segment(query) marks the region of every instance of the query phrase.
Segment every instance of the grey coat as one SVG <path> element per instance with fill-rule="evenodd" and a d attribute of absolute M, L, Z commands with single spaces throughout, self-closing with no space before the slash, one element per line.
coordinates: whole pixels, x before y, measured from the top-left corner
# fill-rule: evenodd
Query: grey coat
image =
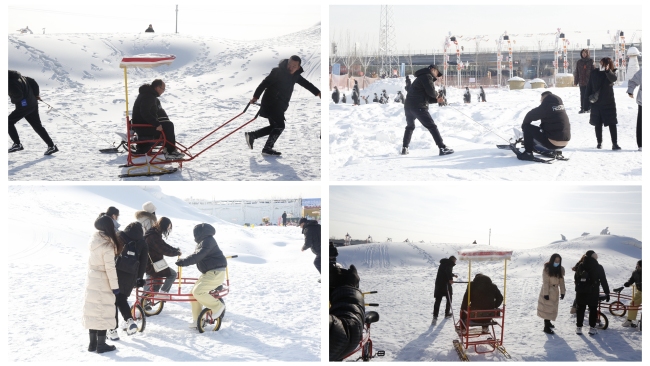
<path fill-rule="evenodd" d="M 637 104 L 640 106 L 642 105 L 642 69 L 639 70 L 639 71 L 635 73 L 632 79 L 628 80 L 628 86 L 627 93 L 629 94 L 634 94 L 634 90 L 638 85 L 639 89 L 636 99 Z"/>

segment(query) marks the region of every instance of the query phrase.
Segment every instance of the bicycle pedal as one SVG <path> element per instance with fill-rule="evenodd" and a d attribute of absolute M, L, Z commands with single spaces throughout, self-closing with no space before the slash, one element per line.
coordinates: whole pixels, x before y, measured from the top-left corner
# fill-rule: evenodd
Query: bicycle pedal
<path fill-rule="evenodd" d="M 383 350 L 381 350 L 377 352 L 376 356 L 382 357 L 385 356 L 385 351 Z"/>

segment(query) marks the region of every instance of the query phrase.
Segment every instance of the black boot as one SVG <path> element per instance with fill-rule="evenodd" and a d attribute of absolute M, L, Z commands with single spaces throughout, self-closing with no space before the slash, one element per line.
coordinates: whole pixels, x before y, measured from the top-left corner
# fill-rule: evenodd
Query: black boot
<path fill-rule="evenodd" d="M 114 345 L 110 345 L 106 344 L 106 336 L 101 336 L 97 335 L 97 341 L 96 352 L 99 353 L 114 351 L 117 349 Z"/>
<path fill-rule="evenodd" d="M 95 332 L 89 332 L 89 336 L 90 342 L 89 341 L 88 351 L 91 352 L 95 352 L 97 348 L 97 333 Z"/>
<path fill-rule="evenodd" d="M 550 320 L 544 320 L 544 325 L 545 323 L 544 329 L 543 331 L 548 334 L 554 334 L 554 332 L 551 328 L 551 325 Z"/>
<path fill-rule="evenodd" d="M 274 129 L 269 135 L 266 143 L 262 151 L 263 156 L 264 155 L 272 155 L 277 156 L 281 155 L 281 153 L 272 149 L 275 143 L 283 131 Z"/>

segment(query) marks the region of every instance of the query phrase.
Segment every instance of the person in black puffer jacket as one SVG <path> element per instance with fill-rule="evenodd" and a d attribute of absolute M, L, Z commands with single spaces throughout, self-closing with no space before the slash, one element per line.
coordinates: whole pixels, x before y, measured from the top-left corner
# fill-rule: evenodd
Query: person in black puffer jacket
<path fill-rule="evenodd" d="M 197 244 L 194 253 L 183 259 L 176 260 L 176 265 L 180 267 L 193 265 L 196 264 L 201 274 L 191 291 L 194 297 L 197 301 L 191 303 L 192 309 L 192 321 L 189 327 L 196 327 L 197 320 L 204 306 L 212 310 L 212 314 L 213 318 L 221 317 L 225 309 L 225 305 L 222 300 L 216 299 L 208 293 L 223 284 L 226 273 L 227 261 L 214 238 L 216 231 L 214 227 L 207 223 L 203 223 L 195 226 L 193 231 L 194 239 Z"/>
<path fill-rule="evenodd" d="M 591 72 L 589 81 L 587 85 L 586 93 L 588 98 L 598 91 L 598 100 L 591 104 L 590 124 L 594 126 L 597 140 L 597 148 L 602 149 L 602 126 L 609 127 L 610 135 L 612 143 L 612 150 L 621 150 L 617 143 L 617 117 L 616 104 L 614 96 L 613 85 L 617 78 L 616 71 L 612 58 L 606 57 L 600 60 L 600 68 Z"/>
<path fill-rule="evenodd" d="M 44 155 L 50 155 L 58 151 L 58 149 L 41 123 L 40 116 L 38 110 L 38 101 L 41 100 L 40 95 L 40 88 L 34 79 L 23 76 L 18 71 L 12 70 L 8 70 L 8 93 L 11 101 L 15 106 L 15 110 L 8 115 L 9 135 L 13 142 L 12 147 L 7 151 L 10 153 L 20 151 L 24 149 L 22 145 L 15 125 L 23 118 L 31 125 L 34 130 L 48 146 Z"/>
<path fill-rule="evenodd" d="M 445 317 L 451 316 L 451 306 L 453 291 L 451 284 L 453 284 L 453 278 L 456 277 L 452 272 L 453 268 L 456 263 L 456 259 L 453 255 L 448 258 L 444 258 L 440 260 L 440 263 L 436 277 L 434 292 L 434 296 L 435 300 L 434 304 L 433 317 L 434 321 L 438 319 L 440 305 L 443 298 L 446 298 Z"/>
<path fill-rule="evenodd" d="M 337 87 L 338 86 L 334 86 L 334 90 L 332 93 L 332 99 L 336 105 L 337 103 L 338 105 L 340 98 L 340 93 Z"/>
<path fill-rule="evenodd" d="M 541 104 L 527 113 L 521 126 L 523 134 L 525 151 L 522 155 L 517 157 L 521 160 L 532 160 L 533 154 L 538 144 L 547 149 L 554 150 L 561 149 L 568 145 L 571 137 L 569 119 L 564 106 L 562 99 L 548 91 L 541 93 Z M 539 127 L 530 122 L 541 120 Z"/>
<path fill-rule="evenodd" d="M 261 154 L 268 155 L 280 155 L 278 151 L 273 150 L 273 146 L 285 128 L 285 118 L 284 114 L 288 108 L 294 88 L 296 83 L 308 90 L 314 95 L 320 98 L 321 94 L 318 88 L 301 76 L 304 70 L 301 66 L 301 58 L 293 54 L 289 59 L 285 59 L 280 62 L 277 68 L 273 68 L 270 73 L 260 84 L 255 91 L 250 103 L 255 103 L 263 93 L 259 115 L 269 120 L 269 126 L 260 129 L 252 132 L 245 132 L 245 139 L 250 149 L 253 149 L 253 144 L 254 140 L 265 136 L 269 136 L 263 149 Z"/>
<path fill-rule="evenodd" d="M 355 266 L 351 264 L 350 269 L 345 269 L 337 267 L 335 263 L 330 263 L 329 271 L 330 281 L 330 286 L 329 299 L 330 303 L 329 316 L 329 361 L 341 361 L 348 355 L 358 346 L 363 334 L 365 312 L 363 295 L 359 289 L 359 278 Z"/>
<path fill-rule="evenodd" d="M 415 126 L 414 122 L 417 118 L 424 127 L 428 129 L 439 149 L 439 155 L 445 155 L 453 153 L 453 150 L 446 146 L 428 110 L 429 104 L 435 102 L 442 103 L 443 101 L 438 95 L 435 89 L 434 83 L 441 74 L 435 65 L 431 65 L 427 68 L 416 71 L 414 75 L 416 78 L 412 83 L 405 100 L 404 107 L 407 125 L 405 129 L 401 154 L 404 155 L 408 154 L 408 148 Z"/>
<path fill-rule="evenodd" d="M 628 281 L 623 286 L 628 287 L 632 285 L 636 285 L 636 291 L 634 294 L 631 305 L 638 306 L 642 305 L 642 260 L 639 260 L 634 271 Z M 636 320 L 638 309 L 629 309 L 626 322 L 621 325 L 624 327 L 635 327 L 638 325 L 634 321 Z"/>
<path fill-rule="evenodd" d="M 589 307 L 589 323 L 590 327 L 589 334 L 592 335 L 597 333 L 596 325 L 598 320 L 598 306 L 600 289 L 601 285 L 606 296 L 605 301 L 609 303 L 610 297 L 610 292 L 603 267 L 597 262 L 598 256 L 593 250 L 588 250 L 582 263 L 578 265 L 574 278 L 576 285 L 576 301 L 577 307 L 576 334 L 582 334 L 582 329 L 586 307 Z M 584 283 L 587 285 L 580 285 Z"/>
<path fill-rule="evenodd" d="M 128 298 L 135 287 L 143 287 L 145 282 L 143 278 L 148 261 L 148 248 L 144 238 L 142 225 L 136 221 L 126 226 L 124 230 L 117 233 L 117 237 L 121 241 L 123 246 L 122 251 L 129 251 L 128 255 L 134 256 L 138 259 L 139 265 L 136 273 L 130 273 L 116 269 L 119 287 L 119 292 L 116 296 L 116 327 L 111 333 L 116 334 L 118 325 L 118 309 L 126 323 L 125 327 L 128 335 L 134 334 L 137 330 L 137 326 L 134 322 L 128 302 Z M 135 248 L 135 253 L 130 251 Z M 111 339 L 116 340 L 113 336 Z"/>
<path fill-rule="evenodd" d="M 321 274 L 321 245 L 320 241 L 321 231 L 321 225 L 315 220 L 308 220 L 304 217 L 299 220 L 299 225 L 302 229 L 305 239 L 304 244 L 300 251 L 304 251 L 310 249 L 316 256 L 314 261 L 314 265 Z"/>

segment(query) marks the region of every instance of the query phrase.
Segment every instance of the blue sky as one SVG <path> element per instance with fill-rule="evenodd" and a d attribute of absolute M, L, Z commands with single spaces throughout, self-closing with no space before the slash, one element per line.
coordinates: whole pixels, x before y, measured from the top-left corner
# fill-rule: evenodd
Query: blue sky
<path fill-rule="evenodd" d="M 497 245 L 528 247 L 541 246 L 560 239 L 560 233 L 570 239 L 577 237 L 586 231 L 596 235 L 607 226 L 612 234 L 629 236 L 641 240 L 641 188 L 637 185 L 614 186 L 592 185 L 587 186 L 534 183 L 491 182 L 456 184 L 437 182 L 429 185 L 337 186 L 330 186 L 330 235 L 341 239 L 347 231 L 353 238 L 364 239 L 371 235 L 375 241 L 385 241 L 388 236 L 397 242 L 406 240 L 457 243 L 472 243 L 475 239 L 480 244 L 488 243 L 490 229 L 492 230 L 491 243 Z"/>

